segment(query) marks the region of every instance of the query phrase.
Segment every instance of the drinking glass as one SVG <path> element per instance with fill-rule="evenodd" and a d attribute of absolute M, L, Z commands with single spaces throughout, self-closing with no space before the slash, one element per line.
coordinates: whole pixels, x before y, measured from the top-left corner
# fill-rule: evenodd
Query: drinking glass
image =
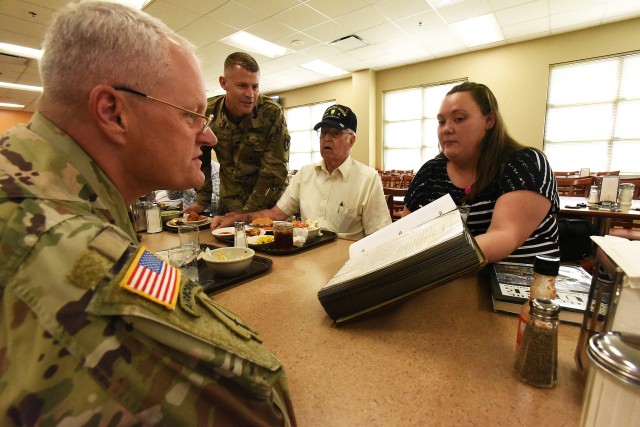
<path fill-rule="evenodd" d="M 199 237 L 199 227 L 196 225 L 179 225 L 178 228 L 178 234 L 181 247 L 188 246 L 192 246 L 196 248 L 196 253 L 200 250 Z"/>
<path fill-rule="evenodd" d="M 198 271 L 197 256 L 198 252 L 195 245 L 186 245 L 175 248 L 169 250 L 169 262 L 172 266 L 181 270 L 184 276 L 194 281 L 198 281 L 199 277 Z"/>

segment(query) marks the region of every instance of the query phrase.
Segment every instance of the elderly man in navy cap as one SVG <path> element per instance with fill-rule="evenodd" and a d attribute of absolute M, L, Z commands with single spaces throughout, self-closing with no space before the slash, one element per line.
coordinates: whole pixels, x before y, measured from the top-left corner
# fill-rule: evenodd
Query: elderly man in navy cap
<path fill-rule="evenodd" d="M 250 223 L 253 219 L 266 217 L 275 220 L 284 220 L 299 211 L 303 220 L 316 220 L 320 228 L 336 232 L 341 237 L 351 239 L 359 239 L 376 231 L 391 223 L 391 219 L 377 171 L 351 158 L 350 153 L 356 140 L 357 118 L 353 111 L 345 106 L 337 104 L 329 107 L 324 113 L 321 121 L 313 128 L 318 132 L 322 159 L 318 162 L 303 166 L 291 179 L 290 183 L 284 193 L 273 208 L 249 213 L 231 213 L 213 218 L 212 229 L 231 225 L 236 221 L 244 221 Z"/>

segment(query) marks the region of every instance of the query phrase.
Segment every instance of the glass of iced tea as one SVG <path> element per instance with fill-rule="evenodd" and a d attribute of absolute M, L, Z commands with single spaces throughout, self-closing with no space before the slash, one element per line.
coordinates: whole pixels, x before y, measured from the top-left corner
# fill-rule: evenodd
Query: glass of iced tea
<path fill-rule="evenodd" d="M 273 232 L 274 234 L 274 248 L 277 250 L 291 250 L 293 247 L 293 228 L 292 223 L 284 221 L 274 222 Z"/>

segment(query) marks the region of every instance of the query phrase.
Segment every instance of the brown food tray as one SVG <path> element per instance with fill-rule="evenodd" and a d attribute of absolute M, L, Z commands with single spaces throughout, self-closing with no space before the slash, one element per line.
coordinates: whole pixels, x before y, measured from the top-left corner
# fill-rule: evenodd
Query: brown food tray
<path fill-rule="evenodd" d="M 273 262 L 268 258 L 257 255 L 254 255 L 253 260 L 248 269 L 241 274 L 233 276 L 221 276 L 215 274 L 212 267 L 202 260 L 198 260 L 199 281 L 206 293 L 211 294 L 217 292 L 235 284 L 243 282 L 260 275 L 270 270 Z M 216 245 L 201 244 L 201 248 L 208 247 L 211 249 L 217 249 Z"/>
<path fill-rule="evenodd" d="M 249 246 L 257 252 L 279 256 L 296 254 L 333 241 L 338 237 L 336 232 L 322 229 L 322 235 L 318 235 L 311 240 L 305 242 L 305 244 L 301 247 L 294 247 L 289 250 L 278 250 L 273 247 L 273 244 L 263 246 Z M 233 239 L 229 240 L 218 240 L 219 242 L 230 246 L 233 245 Z"/>

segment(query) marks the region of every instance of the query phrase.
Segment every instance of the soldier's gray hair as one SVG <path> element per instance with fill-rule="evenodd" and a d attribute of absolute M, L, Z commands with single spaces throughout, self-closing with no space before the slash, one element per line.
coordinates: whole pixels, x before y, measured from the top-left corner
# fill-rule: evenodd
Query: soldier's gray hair
<path fill-rule="evenodd" d="M 70 104 L 86 101 L 91 90 L 98 84 L 125 85 L 147 93 L 161 80 L 166 69 L 170 40 L 195 55 L 195 46 L 177 34 L 161 21 L 143 12 L 112 2 L 82 1 L 64 6 L 56 15 L 46 33 L 43 44 L 44 53 L 39 65 L 44 89 L 42 97 L 48 100 Z"/>

